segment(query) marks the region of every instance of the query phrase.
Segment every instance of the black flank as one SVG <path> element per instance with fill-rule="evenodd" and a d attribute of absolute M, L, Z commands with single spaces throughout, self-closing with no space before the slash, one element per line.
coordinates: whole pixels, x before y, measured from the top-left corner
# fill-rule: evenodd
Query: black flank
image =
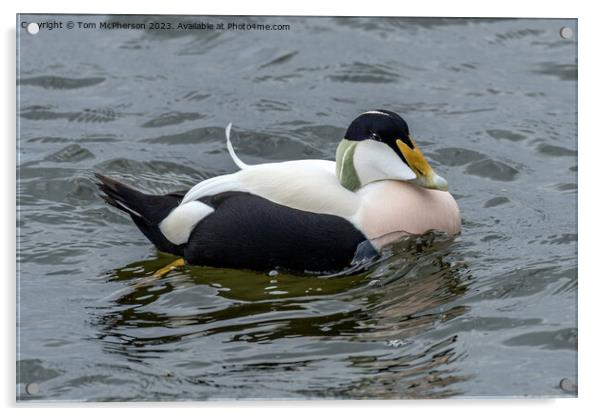
<path fill-rule="evenodd" d="M 129 214 L 140 230 L 161 251 L 184 257 L 188 264 L 265 271 L 277 268 L 301 272 L 327 272 L 340 271 L 350 265 L 359 244 L 366 240 L 364 235 L 345 219 L 331 215 L 311 213 L 284 206 L 255 195 L 239 192 L 228 192 L 199 199 L 204 203 L 214 208 L 215 212 L 203 219 L 193 230 L 187 244 L 177 246 L 167 240 L 157 226 L 180 202 L 185 193 L 177 192 L 161 196 L 145 194 L 103 175 L 96 174 L 103 199 L 109 204 Z"/>
<path fill-rule="evenodd" d="M 189 263 L 216 267 L 243 268 L 264 271 L 277 267 L 295 271 L 325 272 L 338 271 L 350 265 L 358 244 L 365 240 L 364 235 L 345 219 L 336 216 L 306 212 L 281 205 L 251 194 L 238 192 L 229 192 L 201 199 L 201 201 L 215 208 L 215 211 L 196 226 L 184 251 L 185 258 Z"/>

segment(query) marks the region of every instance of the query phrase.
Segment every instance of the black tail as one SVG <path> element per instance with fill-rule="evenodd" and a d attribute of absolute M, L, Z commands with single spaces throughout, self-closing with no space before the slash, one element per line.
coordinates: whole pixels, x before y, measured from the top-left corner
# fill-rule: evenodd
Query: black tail
<path fill-rule="evenodd" d="M 159 229 L 159 224 L 180 202 L 183 196 L 181 193 L 173 193 L 162 196 L 145 194 L 106 176 L 96 173 L 95 176 L 101 182 L 97 183 L 100 190 L 105 194 L 100 196 L 109 204 L 129 214 L 137 226 L 144 234 L 159 250 L 177 255 L 182 255 L 182 248 L 175 245 L 166 239 Z"/>

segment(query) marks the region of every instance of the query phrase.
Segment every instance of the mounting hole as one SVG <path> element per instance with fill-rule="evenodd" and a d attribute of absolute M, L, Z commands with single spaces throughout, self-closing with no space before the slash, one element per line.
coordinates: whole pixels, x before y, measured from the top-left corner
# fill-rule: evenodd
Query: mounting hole
<path fill-rule="evenodd" d="M 573 30 L 569 27 L 562 27 L 560 30 L 560 36 L 564 39 L 571 39 L 573 36 Z"/>
<path fill-rule="evenodd" d="M 36 383 L 28 383 L 25 387 L 25 391 L 30 395 L 35 395 L 39 393 L 40 389 L 38 384 Z"/>
<path fill-rule="evenodd" d="M 576 393 L 577 391 L 577 384 L 574 379 L 564 378 L 560 381 L 560 388 L 566 392 L 572 393 Z"/>
<path fill-rule="evenodd" d="M 37 23 L 33 22 L 30 22 L 26 27 L 27 32 L 32 35 L 34 35 L 38 33 L 40 29 L 39 25 Z"/>

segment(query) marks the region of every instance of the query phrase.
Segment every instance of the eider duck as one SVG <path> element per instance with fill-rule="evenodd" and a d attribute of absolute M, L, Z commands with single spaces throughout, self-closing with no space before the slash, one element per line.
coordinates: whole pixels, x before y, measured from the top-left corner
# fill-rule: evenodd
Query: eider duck
<path fill-rule="evenodd" d="M 359 115 L 350 125 L 336 151 L 336 161 L 320 160 L 300 160 L 252 165 L 244 164 L 234 152 L 230 139 L 231 124 L 226 127 L 226 144 L 231 157 L 240 171 L 203 180 L 186 192 L 157 195 L 145 194 L 103 175 L 96 174 L 105 202 L 127 213 L 142 232 L 159 250 L 181 257 L 189 264 L 225 268 L 238 268 L 264 271 L 278 268 L 301 272 L 330 272 L 343 270 L 359 257 L 376 254 L 398 234 L 422 234 L 436 229 L 451 236 L 459 233 L 461 229 L 458 205 L 449 191 L 447 181 L 434 172 L 411 135 L 404 119 L 394 112 L 383 110 L 372 110 Z"/>

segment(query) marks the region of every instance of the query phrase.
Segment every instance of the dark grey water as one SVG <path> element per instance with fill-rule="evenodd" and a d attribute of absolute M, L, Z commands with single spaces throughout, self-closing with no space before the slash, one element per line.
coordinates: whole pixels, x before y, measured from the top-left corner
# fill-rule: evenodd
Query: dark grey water
<path fill-rule="evenodd" d="M 18 372 L 19 400 L 190 400 L 240 398 L 409 398 L 461 396 L 575 395 L 558 387 L 562 378 L 576 379 L 577 341 L 576 314 L 577 272 L 576 41 L 559 38 L 561 26 L 576 28 L 576 21 L 548 20 L 366 19 L 348 18 L 171 18 L 111 18 L 120 21 L 223 22 L 289 24 L 290 31 L 41 30 L 35 37 L 18 30 Z M 390 249 L 390 257 L 361 275 L 327 279 L 192 267 L 174 271 L 158 282 L 143 280 L 174 259 L 156 252 L 126 217 L 104 205 L 90 179 L 96 170 L 156 193 L 183 189 L 205 178 L 236 170 L 225 149 L 223 126 L 233 121 L 237 152 L 249 163 L 307 158 L 331 158 L 348 123 L 361 111 L 384 107 L 403 114 L 432 164 L 449 182 L 463 215 L 463 234 L 451 242 L 431 237 L 400 243 Z M 55 19 L 102 23 L 107 17 L 59 16 Z M 22 21 L 47 21 L 47 16 L 21 16 Z M 27 383 L 38 383 L 39 393 L 27 394 Z"/>

